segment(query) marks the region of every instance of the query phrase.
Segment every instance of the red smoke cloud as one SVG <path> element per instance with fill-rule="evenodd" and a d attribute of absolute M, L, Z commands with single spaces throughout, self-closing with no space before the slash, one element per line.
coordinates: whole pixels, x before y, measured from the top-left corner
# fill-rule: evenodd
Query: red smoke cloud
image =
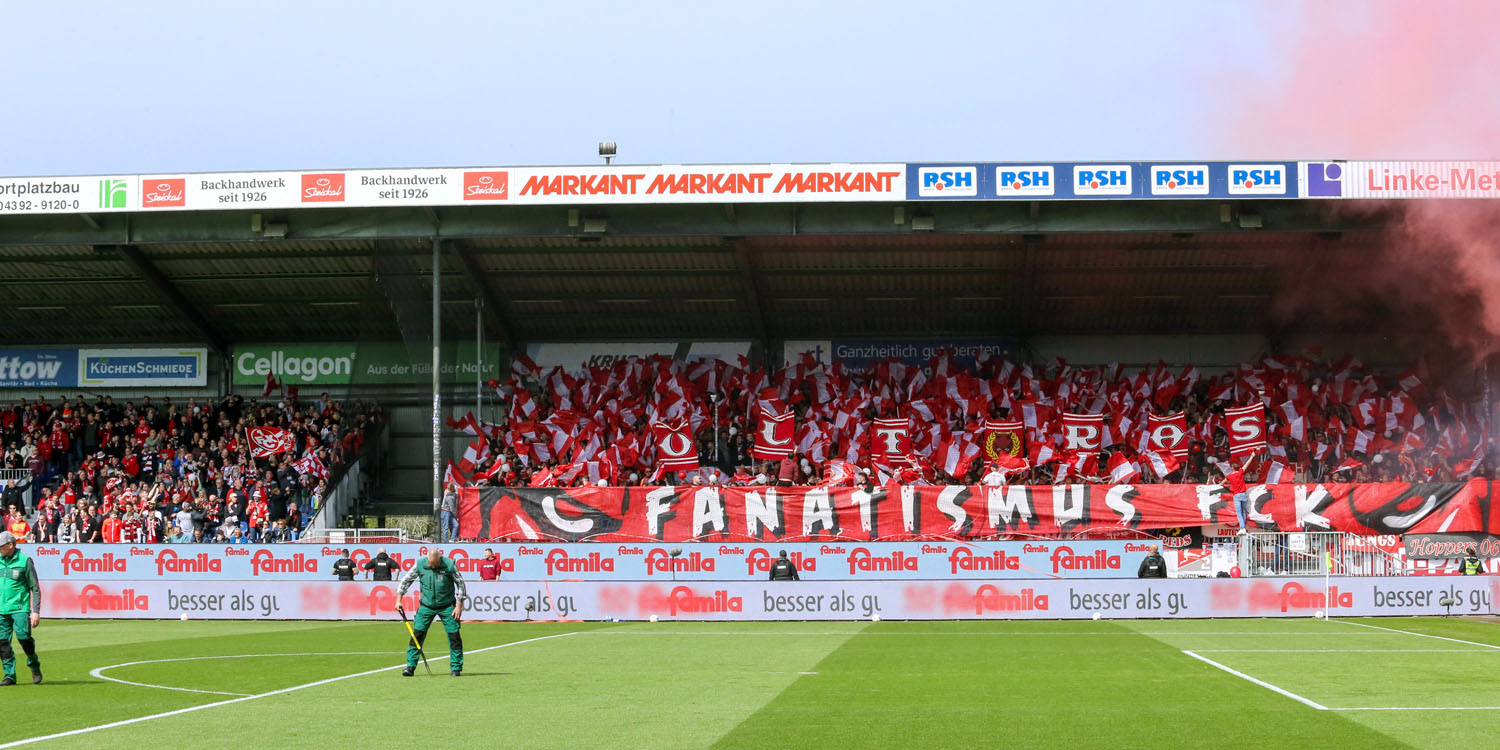
<path fill-rule="evenodd" d="M 1500 24 L 1500 1 L 1470 0 L 1329 2 L 1309 0 L 1275 21 L 1275 28 L 1291 30 L 1274 46 L 1273 59 L 1287 63 L 1285 75 L 1268 81 L 1264 89 L 1247 91 L 1231 82 L 1227 116 L 1235 155 L 1259 159 L 1314 159 L 1471 160 L 1500 158 L 1500 46 L 1495 40 Z M 1390 213 L 1392 230 L 1355 264 L 1341 266 L 1335 274 L 1311 278 L 1306 265 L 1285 271 L 1287 293 L 1274 304 L 1277 317 L 1288 326 L 1339 322 L 1426 343 L 1423 349 L 1469 363 L 1500 352 L 1500 208 L 1494 200 L 1432 200 L 1360 205 L 1339 204 L 1336 210 Z"/>

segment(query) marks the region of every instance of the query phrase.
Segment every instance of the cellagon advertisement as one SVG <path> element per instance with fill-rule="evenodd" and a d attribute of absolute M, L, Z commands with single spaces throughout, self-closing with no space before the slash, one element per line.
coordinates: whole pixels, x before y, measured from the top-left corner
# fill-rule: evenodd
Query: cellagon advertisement
<path fill-rule="evenodd" d="M 236 348 L 232 356 L 233 384 L 238 387 L 264 386 L 269 374 L 284 386 L 408 385 L 430 383 L 432 366 L 430 347 L 410 347 L 398 342 L 362 343 L 343 342 L 335 343 L 246 345 Z M 474 341 L 466 341 L 445 348 L 441 371 L 444 382 L 469 382 L 479 378 L 487 380 L 500 376 L 499 346 L 486 344 L 481 357 Z"/>
<path fill-rule="evenodd" d="M 1045 580 L 1020 582 L 999 580 L 903 581 L 691 582 L 506 581 L 468 582 L 465 616 L 468 620 L 662 620 L 711 621 L 796 620 L 964 620 L 1143 618 L 1311 617 L 1322 612 L 1338 617 L 1493 614 L 1498 584 L 1482 578 L 1336 578 L 1327 586 L 1322 578 L 1244 579 Z M 49 581 L 44 587 L 45 611 L 50 617 L 147 619 L 394 620 L 395 582 L 180 581 L 140 579 L 116 581 Z M 401 602 L 409 612 L 417 608 L 414 590 Z"/>

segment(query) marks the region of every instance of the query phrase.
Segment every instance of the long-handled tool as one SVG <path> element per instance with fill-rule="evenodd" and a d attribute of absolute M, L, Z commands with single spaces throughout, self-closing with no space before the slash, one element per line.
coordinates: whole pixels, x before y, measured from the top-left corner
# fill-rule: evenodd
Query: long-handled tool
<path fill-rule="evenodd" d="M 412 642 L 416 647 L 429 676 L 433 674 L 429 663 L 422 645 L 418 640 L 415 634 L 413 627 L 404 610 L 397 608 L 407 629 Z"/>

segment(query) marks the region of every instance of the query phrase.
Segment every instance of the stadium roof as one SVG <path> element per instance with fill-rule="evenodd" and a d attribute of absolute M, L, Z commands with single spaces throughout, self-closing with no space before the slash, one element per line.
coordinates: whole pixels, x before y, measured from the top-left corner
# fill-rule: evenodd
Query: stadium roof
<path fill-rule="evenodd" d="M 506 342 L 617 339 L 778 340 L 806 337 L 912 335 L 1031 335 L 1098 332 L 1265 332 L 1270 324 L 1266 309 L 1279 275 L 1309 262 L 1357 264 L 1380 235 L 1380 215 L 1333 218 L 1307 201 L 907 202 L 683 205 L 541 206 L 298 209 L 263 213 L 247 211 L 1 216 L 0 342 L 9 345 L 175 342 L 311 341 L 400 339 L 398 318 L 428 316 L 433 239 L 439 238 L 447 335 L 473 334 L 475 297 L 487 298 L 488 335 Z"/>

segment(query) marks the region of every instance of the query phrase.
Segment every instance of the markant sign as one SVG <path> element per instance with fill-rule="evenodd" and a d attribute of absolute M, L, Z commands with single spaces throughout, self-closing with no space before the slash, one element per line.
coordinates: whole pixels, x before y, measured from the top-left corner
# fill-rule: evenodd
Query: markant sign
<path fill-rule="evenodd" d="M 285 386 L 340 386 L 425 384 L 430 382 L 432 365 L 429 348 L 413 353 L 402 343 L 355 343 L 279 344 L 245 345 L 233 351 L 233 386 L 263 386 L 269 373 Z M 480 368 L 474 342 L 466 342 L 446 350 L 441 370 L 445 382 L 467 382 L 475 379 Z M 482 377 L 486 380 L 500 376 L 498 346 L 485 345 Z"/>

